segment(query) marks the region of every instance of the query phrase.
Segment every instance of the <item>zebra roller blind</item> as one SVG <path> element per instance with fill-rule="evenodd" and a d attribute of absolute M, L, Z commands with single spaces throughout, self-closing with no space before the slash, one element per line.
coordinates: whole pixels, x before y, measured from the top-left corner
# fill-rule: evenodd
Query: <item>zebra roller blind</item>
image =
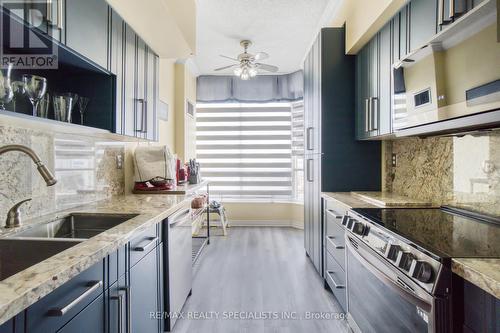
<path fill-rule="evenodd" d="M 292 147 L 291 108 L 289 104 L 262 104 L 239 107 L 225 104 L 205 104 L 197 107 L 197 157 L 201 165 L 201 176 L 211 181 L 210 189 L 212 195 L 221 198 L 234 198 L 249 199 L 268 198 L 288 200 L 293 196 L 292 163 Z"/>

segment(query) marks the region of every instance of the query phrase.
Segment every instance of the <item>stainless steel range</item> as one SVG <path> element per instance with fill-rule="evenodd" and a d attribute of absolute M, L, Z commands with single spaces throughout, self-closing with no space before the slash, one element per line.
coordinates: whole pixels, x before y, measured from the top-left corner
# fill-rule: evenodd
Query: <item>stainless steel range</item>
<path fill-rule="evenodd" d="M 345 237 L 347 265 L 348 313 L 349 323 L 354 331 L 369 332 L 452 332 L 452 326 L 452 286 L 451 259 L 469 257 L 500 258 L 500 228 L 497 219 L 474 215 L 464 211 L 444 207 L 440 209 L 397 209 L 381 208 L 353 209 L 343 218 L 342 223 L 348 231 Z"/>

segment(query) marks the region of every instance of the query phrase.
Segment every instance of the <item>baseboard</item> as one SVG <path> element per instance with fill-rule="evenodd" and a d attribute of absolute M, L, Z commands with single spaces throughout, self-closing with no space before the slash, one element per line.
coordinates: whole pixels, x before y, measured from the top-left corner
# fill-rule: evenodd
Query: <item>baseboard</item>
<path fill-rule="evenodd" d="M 292 227 L 298 229 L 303 229 L 304 227 L 302 221 L 278 220 L 229 220 L 229 225 L 236 227 L 254 227 L 252 226 L 259 227 Z M 220 220 L 210 220 L 211 224 L 220 225 Z"/>

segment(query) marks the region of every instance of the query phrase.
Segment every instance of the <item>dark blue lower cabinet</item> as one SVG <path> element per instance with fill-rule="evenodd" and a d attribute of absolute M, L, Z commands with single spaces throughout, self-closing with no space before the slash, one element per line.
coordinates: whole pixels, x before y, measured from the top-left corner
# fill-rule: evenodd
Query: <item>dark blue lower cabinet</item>
<path fill-rule="evenodd" d="M 83 315 L 86 319 L 80 322 L 87 327 L 102 327 L 104 320 L 104 314 L 103 293 L 105 289 L 104 268 L 106 262 L 102 261 L 92 266 L 55 290 L 31 306 L 26 311 L 26 332 L 33 333 L 44 333 L 57 332 L 85 311 L 92 305 L 91 309 L 88 313 L 96 314 L 100 308 L 100 314 L 95 315 Z M 89 329 L 85 332 L 97 332 L 104 331 L 104 329 L 96 331 Z M 63 332 L 70 332 L 68 329 Z M 93 302 L 97 299 L 97 303 Z"/>
<path fill-rule="evenodd" d="M 0 326 L 0 333 L 21 333 L 25 332 L 24 327 L 24 311 L 22 312 Z"/>
<path fill-rule="evenodd" d="M 73 318 L 59 330 L 56 332 L 61 333 L 72 333 L 105 332 L 104 327 L 105 327 L 104 306 L 104 297 L 102 294 L 90 304 L 83 310 Z"/>
<path fill-rule="evenodd" d="M 159 285 L 158 281 L 159 261 L 159 255 L 161 246 L 152 250 L 132 267 L 129 272 L 130 282 L 130 310 L 131 332 L 159 332 L 161 321 L 157 314 L 161 308 L 159 300 Z"/>
<path fill-rule="evenodd" d="M 107 332 L 113 333 L 117 333 L 128 332 L 127 325 L 127 311 L 129 290 L 126 283 L 126 276 L 124 275 L 119 278 L 117 282 L 110 286 L 108 293 L 108 301 L 106 319 L 107 317 L 108 328 Z"/>

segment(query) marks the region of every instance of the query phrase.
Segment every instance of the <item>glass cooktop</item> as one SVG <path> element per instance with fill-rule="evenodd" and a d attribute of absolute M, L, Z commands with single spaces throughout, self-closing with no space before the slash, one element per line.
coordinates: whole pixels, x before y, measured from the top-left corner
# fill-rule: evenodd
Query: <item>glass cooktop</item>
<path fill-rule="evenodd" d="M 455 210 L 448 208 L 423 209 L 411 208 L 360 208 L 353 210 L 359 214 L 401 236 L 430 252 L 442 257 L 457 258 L 467 258 L 471 257 L 484 258 L 500 258 L 500 219 L 491 217 L 477 218 L 461 214 L 459 210 Z"/>

